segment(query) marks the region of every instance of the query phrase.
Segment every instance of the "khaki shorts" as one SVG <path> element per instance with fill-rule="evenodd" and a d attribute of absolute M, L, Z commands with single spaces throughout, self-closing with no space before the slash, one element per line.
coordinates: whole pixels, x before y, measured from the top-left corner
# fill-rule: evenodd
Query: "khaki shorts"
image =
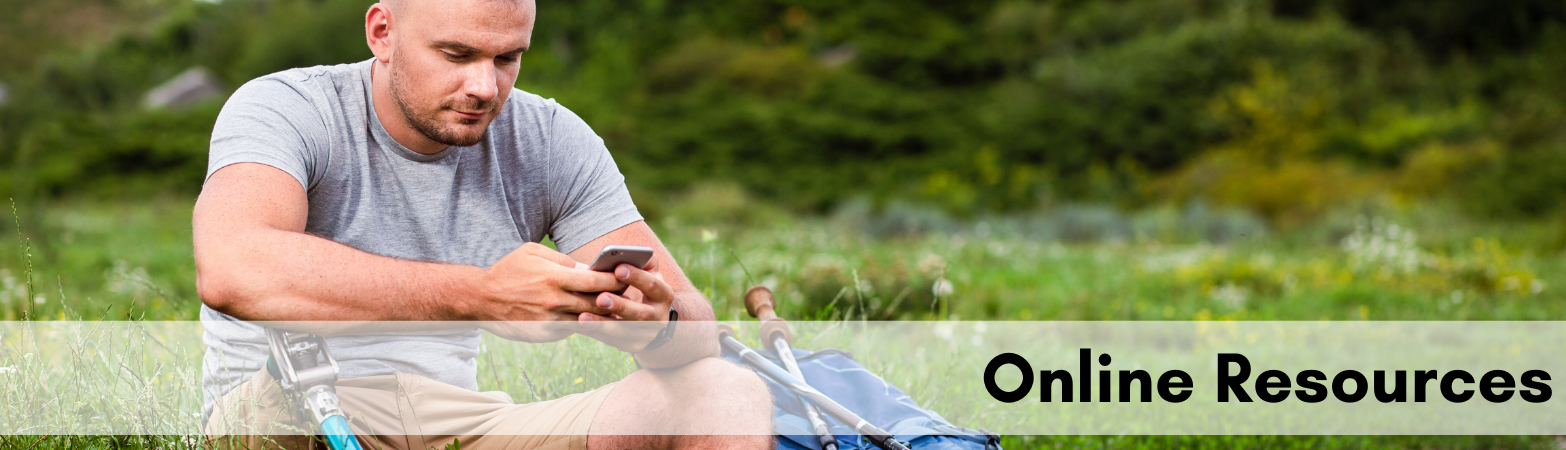
<path fill-rule="evenodd" d="M 585 449 L 589 429 L 596 412 L 616 384 L 611 383 L 590 392 L 574 394 L 552 400 L 516 405 L 505 392 L 475 392 L 415 375 L 402 373 L 340 380 L 335 384 L 342 408 L 365 449 L 444 449 L 456 439 L 463 450 L 493 448 L 552 449 Z M 264 370 L 216 401 L 205 431 L 212 445 L 221 448 L 326 448 L 318 443 L 312 445 L 316 427 L 301 425 L 276 380 Z"/>

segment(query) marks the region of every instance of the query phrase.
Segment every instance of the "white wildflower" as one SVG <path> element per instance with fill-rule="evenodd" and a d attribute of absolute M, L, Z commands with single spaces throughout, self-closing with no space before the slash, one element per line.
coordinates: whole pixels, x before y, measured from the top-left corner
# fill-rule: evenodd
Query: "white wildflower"
<path fill-rule="evenodd" d="M 942 298 L 952 295 L 954 292 L 954 287 L 952 283 L 944 278 L 942 278 L 935 281 L 932 286 L 932 294 L 937 297 Z"/>
<path fill-rule="evenodd" d="M 1205 260 L 1216 257 L 1222 257 L 1221 253 L 1206 245 L 1198 245 L 1171 252 L 1158 253 L 1142 258 L 1140 262 L 1144 270 L 1157 273 L 1188 269 L 1199 264 Z"/>
<path fill-rule="evenodd" d="M 1210 297 L 1222 303 L 1232 309 L 1239 309 L 1243 308 L 1250 294 L 1249 289 L 1243 286 L 1236 285 L 1230 282 L 1225 283 L 1211 290 Z"/>
<path fill-rule="evenodd" d="M 1412 273 L 1430 265 L 1435 258 L 1419 248 L 1417 244 L 1417 238 L 1412 231 L 1378 217 L 1368 222 L 1361 216 L 1356 219 L 1355 231 L 1341 240 L 1341 247 L 1349 256 L 1350 261 L 1355 270 L 1383 269 L 1402 274 Z"/>
<path fill-rule="evenodd" d="M 875 292 L 875 287 L 871 280 L 859 278 L 856 269 L 853 273 L 854 279 L 854 287 L 856 295 L 862 295 L 865 297 L 872 297 Z"/>
<path fill-rule="evenodd" d="M 947 264 L 944 258 L 936 254 L 927 252 L 921 256 L 917 264 L 918 270 L 922 273 L 929 275 L 936 275 L 945 271 Z"/>

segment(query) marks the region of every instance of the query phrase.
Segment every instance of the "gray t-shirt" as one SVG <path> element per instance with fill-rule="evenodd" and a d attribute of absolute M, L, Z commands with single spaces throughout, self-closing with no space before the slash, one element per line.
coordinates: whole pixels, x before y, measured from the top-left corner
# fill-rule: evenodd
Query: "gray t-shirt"
<path fill-rule="evenodd" d="M 207 176 L 228 165 L 250 162 L 276 167 L 295 177 L 308 194 L 307 232 L 367 252 L 388 257 L 487 267 L 524 243 L 550 237 L 564 253 L 641 218 L 604 143 L 582 119 L 552 100 L 514 89 L 481 143 L 423 156 L 394 141 L 372 110 L 371 60 L 355 64 L 294 69 L 258 78 L 237 89 L 221 110 L 212 135 Z M 468 329 L 387 336 L 336 336 L 327 340 L 344 378 L 408 373 L 475 390 L 480 330 Z M 200 313 L 207 350 L 204 361 L 205 409 L 209 412 L 213 399 L 235 388 L 263 367 L 268 355 L 263 329 L 203 306 Z"/>

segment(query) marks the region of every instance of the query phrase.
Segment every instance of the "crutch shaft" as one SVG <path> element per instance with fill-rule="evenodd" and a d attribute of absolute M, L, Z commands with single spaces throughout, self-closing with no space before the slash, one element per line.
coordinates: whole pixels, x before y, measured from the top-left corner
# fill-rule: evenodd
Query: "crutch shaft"
<path fill-rule="evenodd" d="M 807 402 L 804 406 L 806 411 L 806 416 L 812 427 L 812 431 L 818 436 L 818 442 L 824 450 L 837 450 L 835 435 L 831 435 L 830 428 L 822 418 L 818 409 Z M 773 347 L 777 349 L 782 361 L 789 372 L 801 382 L 808 384 L 794 357 L 790 344 L 783 337 L 779 336 L 774 340 Z"/>
<path fill-rule="evenodd" d="M 791 374 L 802 383 L 807 382 L 793 357 L 790 343 L 792 339 L 792 331 L 790 325 L 776 314 L 774 298 L 769 288 L 760 285 L 750 288 L 744 295 L 746 309 L 749 314 L 762 322 L 761 330 L 762 340 L 768 348 L 778 353 Z M 822 418 L 818 409 L 809 403 L 805 403 L 806 416 L 823 450 L 837 450 L 836 436 L 831 433 L 830 428 Z"/>
<path fill-rule="evenodd" d="M 790 389 L 803 398 L 819 407 L 824 412 L 843 423 L 848 424 L 858 433 L 869 439 L 872 443 L 885 450 L 910 450 L 905 444 L 895 439 L 888 433 L 863 419 L 815 389 L 797 379 L 786 370 L 767 360 L 757 352 L 727 334 L 721 334 L 720 340 L 723 346 L 730 351 L 737 353 L 744 362 L 768 377 Z"/>

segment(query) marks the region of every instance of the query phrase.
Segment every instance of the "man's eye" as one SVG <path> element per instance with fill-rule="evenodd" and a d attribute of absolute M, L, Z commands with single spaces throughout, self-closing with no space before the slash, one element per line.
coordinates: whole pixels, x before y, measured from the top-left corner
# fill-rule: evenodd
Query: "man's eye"
<path fill-rule="evenodd" d="M 503 63 L 508 63 L 506 64 L 513 63 L 519 61 L 519 56 L 513 55 L 511 56 L 498 56 L 497 60 Z"/>
<path fill-rule="evenodd" d="M 449 60 L 455 62 L 459 62 L 467 59 L 467 55 L 462 55 L 454 54 L 446 52 L 441 53 Z"/>

